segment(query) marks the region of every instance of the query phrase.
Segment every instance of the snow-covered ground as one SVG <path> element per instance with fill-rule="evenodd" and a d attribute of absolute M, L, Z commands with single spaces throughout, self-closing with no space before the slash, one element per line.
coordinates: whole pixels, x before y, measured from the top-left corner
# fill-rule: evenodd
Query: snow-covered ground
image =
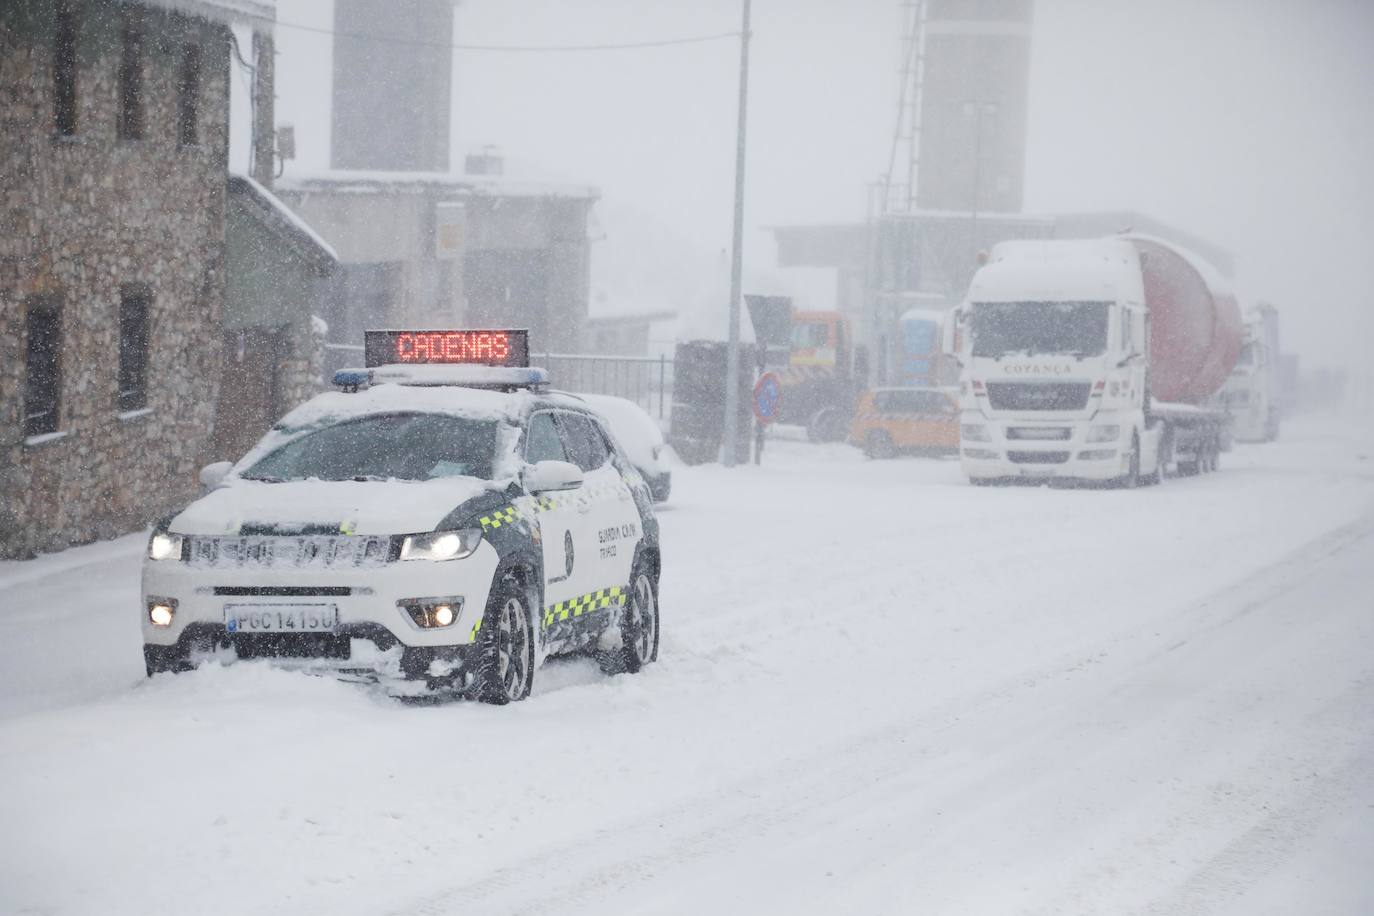
<path fill-rule="evenodd" d="M 545 666 L 531 701 L 515 706 L 402 707 L 360 687 L 244 663 L 144 681 L 135 613 L 142 535 L 0 568 L 0 913 L 836 913 L 1081 913 L 1362 914 L 1374 911 L 1374 444 L 1370 430 L 1312 421 L 1291 424 L 1280 444 L 1237 448 L 1219 473 L 1132 492 L 968 488 L 950 461 L 867 462 L 850 448 L 772 442 L 763 467 L 678 469 L 672 504 L 661 512 L 665 548 L 662 661 L 639 676 L 603 679 L 588 662 Z"/>

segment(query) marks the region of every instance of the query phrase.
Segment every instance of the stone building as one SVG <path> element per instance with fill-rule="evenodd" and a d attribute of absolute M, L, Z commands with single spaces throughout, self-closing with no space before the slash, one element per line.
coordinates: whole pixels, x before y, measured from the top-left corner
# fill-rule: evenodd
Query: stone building
<path fill-rule="evenodd" d="M 272 6 L 257 0 L 8 0 L 0 6 L 0 556 L 22 557 L 136 529 L 191 496 L 213 423 L 220 372 L 221 316 L 225 292 L 225 238 L 231 43 L 230 21 L 271 22 Z"/>

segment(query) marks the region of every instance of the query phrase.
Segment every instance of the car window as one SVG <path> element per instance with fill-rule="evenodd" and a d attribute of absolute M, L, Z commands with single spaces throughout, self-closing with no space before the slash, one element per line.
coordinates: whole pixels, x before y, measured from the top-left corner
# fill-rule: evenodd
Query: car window
<path fill-rule="evenodd" d="M 282 481 L 308 479 L 335 480 L 425 480 L 438 477 L 471 476 L 490 480 L 496 443 L 497 423 L 438 414 L 400 413 L 357 418 L 326 426 L 290 441 L 261 458 L 242 474 L 244 478 Z"/>
<path fill-rule="evenodd" d="M 564 431 L 566 447 L 570 460 L 585 472 L 593 471 L 603 466 L 610 457 L 603 435 L 589 418 L 583 415 L 569 412 L 562 412 L 559 416 L 559 422 Z"/>
<path fill-rule="evenodd" d="M 902 414 L 918 412 L 921 408 L 918 397 L 919 392 L 899 390 L 879 392 L 875 398 L 879 410 L 886 413 Z"/>
<path fill-rule="evenodd" d="M 527 463 L 532 464 L 546 460 L 566 461 L 570 460 L 567 455 L 557 427 L 554 421 L 552 412 L 544 411 L 536 413 L 531 417 L 526 432 L 525 459 Z"/>

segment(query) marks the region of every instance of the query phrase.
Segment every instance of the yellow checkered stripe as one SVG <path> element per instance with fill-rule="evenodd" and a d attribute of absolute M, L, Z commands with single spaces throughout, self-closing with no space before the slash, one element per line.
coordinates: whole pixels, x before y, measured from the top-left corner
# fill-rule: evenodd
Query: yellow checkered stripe
<path fill-rule="evenodd" d="M 521 510 L 516 506 L 512 504 L 493 511 L 490 515 L 481 517 L 479 521 L 484 532 L 500 528 L 504 525 L 509 525 L 522 516 Z"/>
<path fill-rule="evenodd" d="M 623 604 L 626 588 L 617 586 L 600 590 L 553 604 L 544 608 L 544 623 L 545 627 L 595 611 L 608 608 L 613 604 Z"/>
<path fill-rule="evenodd" d="M 525 497 L 516 502 L 493 511 L 479 519 L 482 530 L 486 532 L 510 525 L 522 518 L 532 518 L 541 513 L 565 506 L 581 507 L 601 498 L 612 496 L 628 498 L 628 494 L 617 486 L 609 484 L 589 489 L 585 487 L 576 492 L 545 494 L 538 497 Z"/>

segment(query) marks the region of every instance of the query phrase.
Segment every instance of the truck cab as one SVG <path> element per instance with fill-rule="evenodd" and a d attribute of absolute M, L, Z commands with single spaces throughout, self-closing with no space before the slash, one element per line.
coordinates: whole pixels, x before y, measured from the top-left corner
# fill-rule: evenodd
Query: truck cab
<path fill-rule="evenodd" d="M 958 317 L 963 329 L 960 357 L 961 461 L 966 476 L 975 483 L 1026 478 L 1067 478 L 1106 482 L 1156 473 L 1157 432 L 1146 427 L 1148 319 L 1139 253 L 1132 244 L 1119 238 L 1073 242 L 1017 241 L 1000 243 L 974 278 Z"/>
<path fill-rule="evenodd" d="M 1279 403 L 1280 381 L 1280 363 L 1277 341 L 1277 310 L 1267 303 L 1261 303 L 1246 316 L 1242 347 L 1235 367 L 1225 383 L 1220 397 L 1231 417 L 1233 437 L 1241 442 L 1270 442 L 1279 436 L 1281 408 Z"/>

